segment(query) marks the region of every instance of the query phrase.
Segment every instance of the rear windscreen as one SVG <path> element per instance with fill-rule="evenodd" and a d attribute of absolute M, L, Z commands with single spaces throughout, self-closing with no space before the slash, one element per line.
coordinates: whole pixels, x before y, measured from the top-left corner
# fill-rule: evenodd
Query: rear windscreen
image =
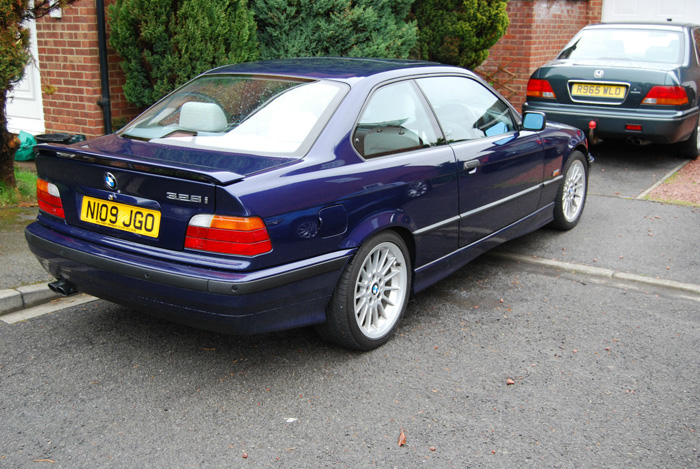
<path fill-rule="evenodd" d="M 650 62 L 674 64 L 681 63 L 683 50 L 682 33 L 673 31 L 634 29 L 592 29 L 583 31 L 573 39 L 559 55 L 558 59 L 571 59 L 598 60 L 602 59 Z"/>
<path fill-rule="evenodd" d="M 127 126 L 119 135 L 126 137 L 168 145 L 265 155 L 279 155 L 302 156 L 317 137 L 347 91 L 347 86 L 339 83 L 322 80 L 309 81 L 283 77 L 271 77 L 228 75 L 212 75 L 199 77 L 166 97 Z"/>

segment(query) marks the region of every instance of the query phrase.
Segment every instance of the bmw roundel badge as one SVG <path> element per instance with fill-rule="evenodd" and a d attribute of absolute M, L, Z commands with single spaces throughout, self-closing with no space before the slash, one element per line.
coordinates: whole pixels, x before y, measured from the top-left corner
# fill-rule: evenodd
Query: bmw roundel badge
<path fill-rule="evenodd" d="M 117 190 L 118 186 L 117 180 L 115 176 L 111 173 L 110 172 L 106 172 L 105 174 L 104 172 L 104 183 L 107 188 L 111 190 Z"/>

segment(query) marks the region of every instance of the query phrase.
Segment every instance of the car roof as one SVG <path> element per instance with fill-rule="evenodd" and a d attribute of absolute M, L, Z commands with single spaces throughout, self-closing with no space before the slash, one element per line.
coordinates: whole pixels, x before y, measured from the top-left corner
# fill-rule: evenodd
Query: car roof
<path fill-rule="evenodd" d="M 663 30 L 678 30 L 695 27 L 698 25 L 690 23 L 660 22 L 617 22 L 613 23 L 601 23 L 589 25 L 582 29 L 610 29 L 614 28 L 619 29 L 640 29 Z"/>
<path fill-rule="evenodd" d="M 246 74 L 280 76 L 285 76 L 315 79 L 333 79 L 345 81 L 352 81 L 370 76 L 387 74 L 399 76 L 406 74 L 420 72 L 452 72 L 469 73 L 464 69 L 432 62 L 402 59 L 366 58 L 309 57 L 308 57 L 306 58 L 298 58 L 251 62 L 224 66 L 208 71 L 204 75 L 219 74 Z"/>

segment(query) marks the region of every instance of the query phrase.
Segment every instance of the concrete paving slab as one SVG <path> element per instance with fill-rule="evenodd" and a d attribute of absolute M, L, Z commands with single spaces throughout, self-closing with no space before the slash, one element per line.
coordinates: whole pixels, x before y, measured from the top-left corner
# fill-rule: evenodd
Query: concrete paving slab
<path fill-rule="evenodd" d="M 0 316 L 0 321 L 8 324 L 12 324 L 24 321 L 36 317 L 66 308 L 98 300 L 97 298 L 83 294 L 68 297 L 61 297 L 50 302 L 39 305 L 31 308 L 25 309 Z"/>
<path fill-rule="evenodd" d="M 13 312 L 19 310 L 23 308 L 23 304 L 22 297 L 21 293 L 16 290 L 12 289 L 4 289 L 0 291 L 0 315 L 2 315 Z"/>
<path fill-rule="evenodd" d="M 48 288 L 46 283 L 32 285 L 19 287 L 16 290 L 22 295 L 23 305 L 24 308 L 30 308 L 53 300 L 62 297 Z"/>
<path fill-rule="evenodd" d="M 664 204 L 653 202 L 615 197 L 589 195 L 581 221 L 574 229 L 564 232 L 546 228 L 502 245 L 497 250 L 517 254 L 600 268 L 689 284 L 699 284 L 697 273 L 700 266 L 700 256 L 697 249 L 697 238 L 700 227 L 700 208 Z"/>

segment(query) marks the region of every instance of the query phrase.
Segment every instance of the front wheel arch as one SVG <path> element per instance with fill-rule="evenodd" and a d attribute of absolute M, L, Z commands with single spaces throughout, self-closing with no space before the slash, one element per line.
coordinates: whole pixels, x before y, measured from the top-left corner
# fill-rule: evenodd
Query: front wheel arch
<path fill-rule="evenodd" d="M 580 220 L 584 209 L 587 196 L 589 169 L 589 164 L 584 154 L 580 150 L 575 150 L 569 156 L 563 170 L 563 178 L 555 198 L 554 205 L 554 219 L 551 224 L 552 227 L 562 230 L 569 230 L 576 226 Z"/>

